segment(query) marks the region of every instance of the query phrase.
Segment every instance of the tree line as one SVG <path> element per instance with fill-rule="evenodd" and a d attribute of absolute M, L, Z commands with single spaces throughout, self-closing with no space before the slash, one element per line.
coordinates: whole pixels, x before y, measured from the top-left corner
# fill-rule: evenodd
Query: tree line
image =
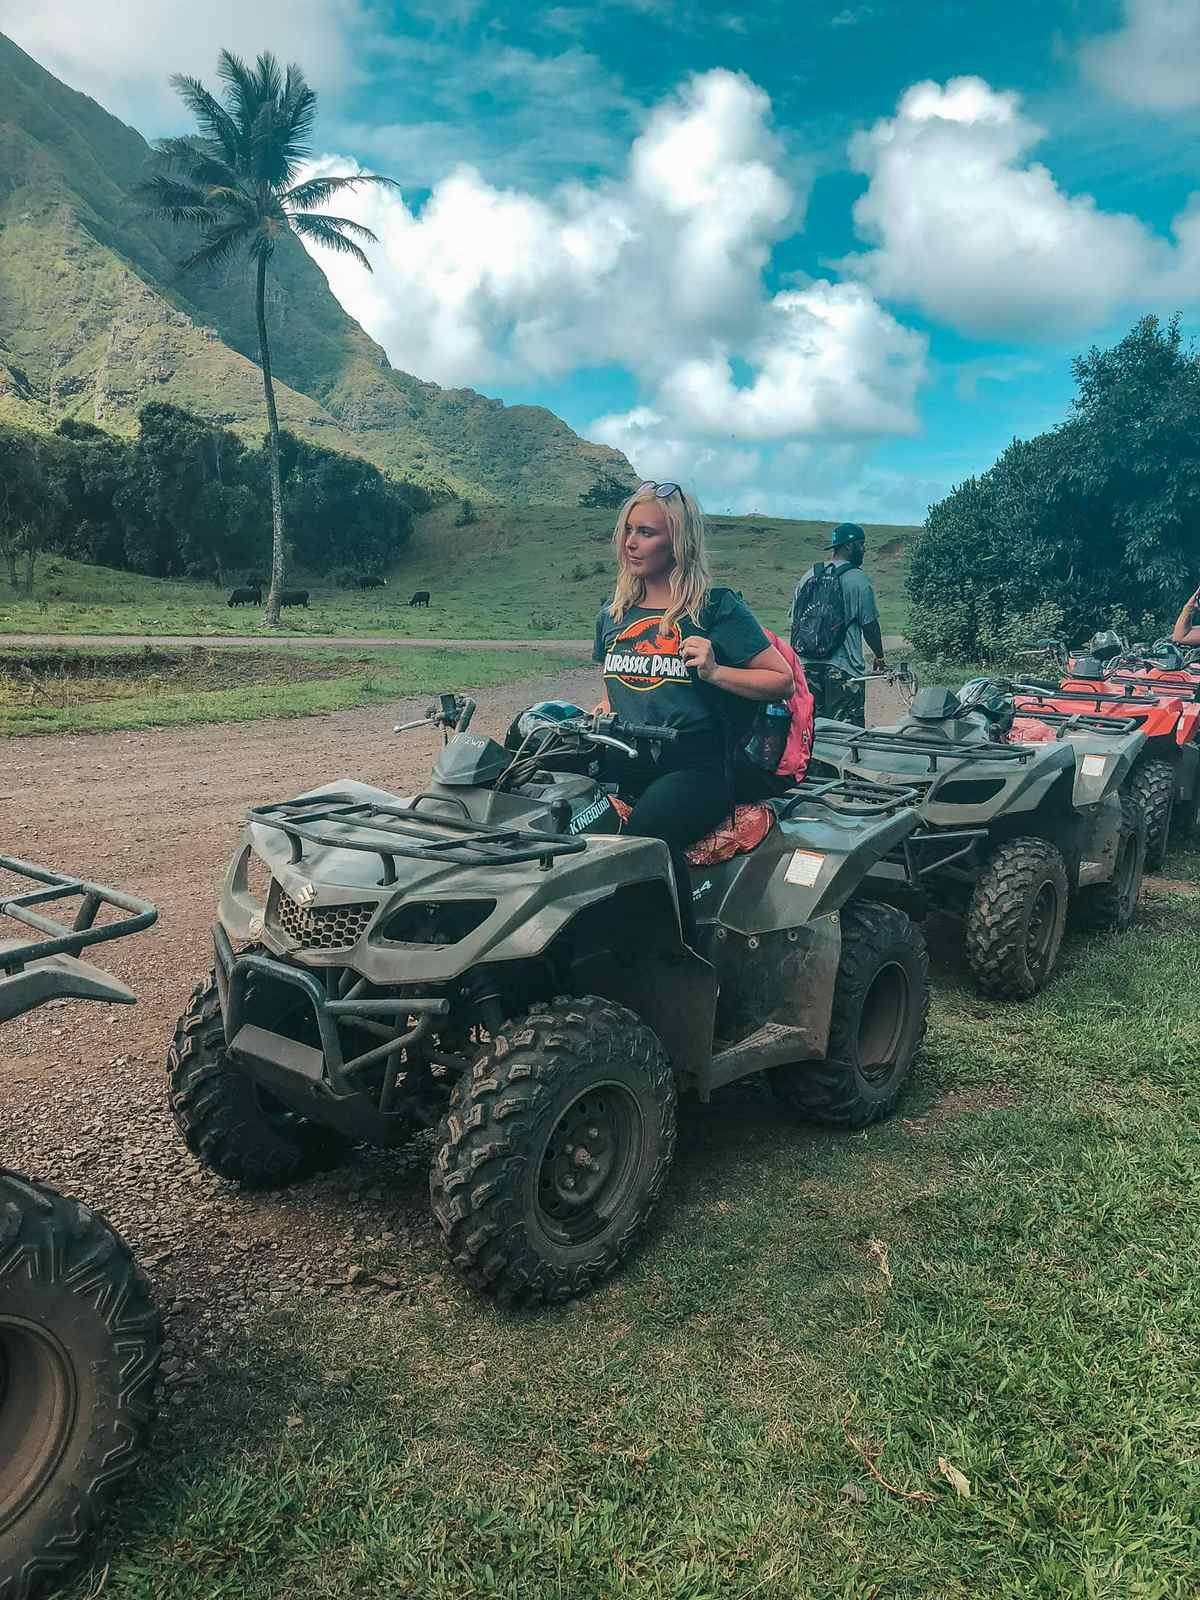
<path fill-rule="evenodd" d="M 269 572 L 272 564 L 272 496 L 269 448 L 256 448 L 234 432 L 165 402 L 142 407 L 136 439 L 120 439 L 86 422 L 65 419 L 51 435 L 0 424 L 0 551 L 11 587 L 31 590 L 39 557 L 49 550 L 85 561 L 161 577 L 186 576 L 223 584 L 253 571 Z M 391 479 L 369 462 L 309 443 L 280 430 L 280 481 L 291 562 L 320 575 L 345 567 L 371 574 L 390 564 L 409 536 L 414 513 L 428 508 L 432 497 L 419 485 Z"/>
<path fill-rule="evenodd" d="M 988 471 L 968 479 L 931 508 L 912 555 L 907 583 L 913 604 L 908 631 L 912 642 L 926 659 L 993 661 L 1010 657 L 1033 637 L 1061 637 L 1075 644 L 1100 627 L 1143 638 L 1163 633 L 1200 576 L 1200 357 L 1184 344 L 1177 317 L 1166 323 L 1147 315 L 1112 349 L 1094 349 L 1072 362 L 1077 391 L 1067 420 L 1048 432 L 1010 445 Z"/>

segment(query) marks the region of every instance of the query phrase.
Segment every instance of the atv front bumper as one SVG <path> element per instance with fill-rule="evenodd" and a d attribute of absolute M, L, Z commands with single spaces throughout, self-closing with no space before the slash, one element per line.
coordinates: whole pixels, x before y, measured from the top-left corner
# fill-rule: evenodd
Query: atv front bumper
<path fill-rule="evenodd" d="M 327 1111 L 321 1120 L 333 1120 L 331 1102 L 343 1101 L 348 1114 L 355 1108 L 372 1114 L 370 1132 L 361 1117 L 352 1118 L 361 1137 L 378 1138 L 379 1130 L 373 1121 L 387 1111 L 386 1097 L 380 1105 L 365 1095 L 352 1075 L 376 1062 L 394 1058 L 429 1032 L 433 1019 L 447 1015 L 451 1004 L 443 997 L 406 996 L 389 999 L 332 998 L 316 974 L 256 951 L 238 955 L 220 922 L 213 926 L 216 983 L 221 1000 L 226 1044 L 229 1054 L 254 1077 L 295 1104 L 297 1095 L 325 1100 Z M 247 1019 L 249 986 L 256 976 L 294 987 L 311 1004 L 319 1049 Z M 351 1022 L 382 1039 L 380 1043 L 347 1060 L 338 1022 Z"/>

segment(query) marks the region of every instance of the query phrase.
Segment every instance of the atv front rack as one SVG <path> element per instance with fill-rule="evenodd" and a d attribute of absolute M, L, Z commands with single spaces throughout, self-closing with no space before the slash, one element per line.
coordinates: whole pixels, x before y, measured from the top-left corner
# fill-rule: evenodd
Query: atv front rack
<path fill-rule="evenodd" d="M 819 731 L 814 741 L 814 752 L 823 744 L 837 744 L 847 749 L 850 759 L 857 762 L 862 761 L 862 751 L 884 751 L 902 755 L 927 758 L 929 773 L 937 772 L 939 761 L 972 762 L 1005 762 L 1021 764 L 1031 759 L 1033 752 L 1029 749 L 1014 745 L 965 743 L 906 734 L 895 734 L 880 730 L 846 730 L 838 728 Z"/>
<path fill-rule="evenodd" d="M 550 870 L 556 857 L 584 851 L 586 841 L 516 829 L 483 829 L 471 820 L 465 803 L 456 797 L 421 792 L 406 806 L 366 802 L 347 794 L 335 793 L 249 807 L 248 822 L 281 831 L 289 841 L 293 865 L 304 861 L 303 843 L 379 855 L 383 866 L 382 886 L 397 882 L 397 858 L 475 866 L 505 866 L 537 860 L 542 870 Z M 424 817 L 417 815 L 420 802 L 428 800 L 462 809 L 463 817 Z"/>
<path fill-rule="evenodd" d="M 10 895 L 0 892 L 0 916 L 7 916 L 45 936 L 25 943 L 0 943 L 0 984 L 30 962 L 64 954 L 75 958 L 87 947 L 130 935 L 151 926 L 158 918 L 155 906 L 119 891 L 37 866 L 6 855 L 0 855 L 0 870 L 29 880 L 41 886 Z M 43 914 L 34 908 L 72 900 L 80 901 L 70 924 Z M 96 918 L 105 904 L 126 914 L 118 920 L 96 926 Z"/>
<path fill-rule="evenodd" d="M 1033 706 L 1016 706 L 1015 718 L 1033 717 L 1047 725 L 1057 727 L 1059 731 L 1056 737 L 1061 740 L 1075 733 L 1121 737 L 1138 729 L 1138 720 L 1134 717 L 1105 717 L 1098 714 L 1071 713 Z M 1024 696 L 1030 700 L 1036 697 Z"/>

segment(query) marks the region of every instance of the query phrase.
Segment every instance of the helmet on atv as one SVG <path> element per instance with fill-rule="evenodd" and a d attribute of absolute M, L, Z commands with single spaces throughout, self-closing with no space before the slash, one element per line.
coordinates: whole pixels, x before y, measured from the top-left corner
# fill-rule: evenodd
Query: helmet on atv
<path fill-rule="evenodd" d="M 526 739 L 539 727 L 543 727 L 582 717 L 586 714 L 581 708 L 570 703 L 558 701 L 543 701 L 535 703 L 518 714 L 509 727 L 504 740 L 506 748 L 514 751 L 520 748 Z"/>
<path fill-rule="evenodd" d="M 1103 662 L 1122 653 L 1124 647 L 1120 636 L 1112 630 L 1097 632 L 1089 642 L 1087 648 L 1088 656 Z"/>

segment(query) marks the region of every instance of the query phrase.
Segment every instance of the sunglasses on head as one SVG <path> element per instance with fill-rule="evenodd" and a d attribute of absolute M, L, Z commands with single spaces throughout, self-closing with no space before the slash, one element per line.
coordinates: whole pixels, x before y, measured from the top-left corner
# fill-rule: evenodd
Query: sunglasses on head
<path fill-rule="evenodd" d="M 668 481 L 657 483 L 652 480 L 647 480 L 640 485 L 636 493 L 640 495 L 648 491 L 653 491 L 656 498 L 662 500 L 668 500 L 673 494 L 678 493 L 682 496 L 682 489 L 677 483 Z"/>

